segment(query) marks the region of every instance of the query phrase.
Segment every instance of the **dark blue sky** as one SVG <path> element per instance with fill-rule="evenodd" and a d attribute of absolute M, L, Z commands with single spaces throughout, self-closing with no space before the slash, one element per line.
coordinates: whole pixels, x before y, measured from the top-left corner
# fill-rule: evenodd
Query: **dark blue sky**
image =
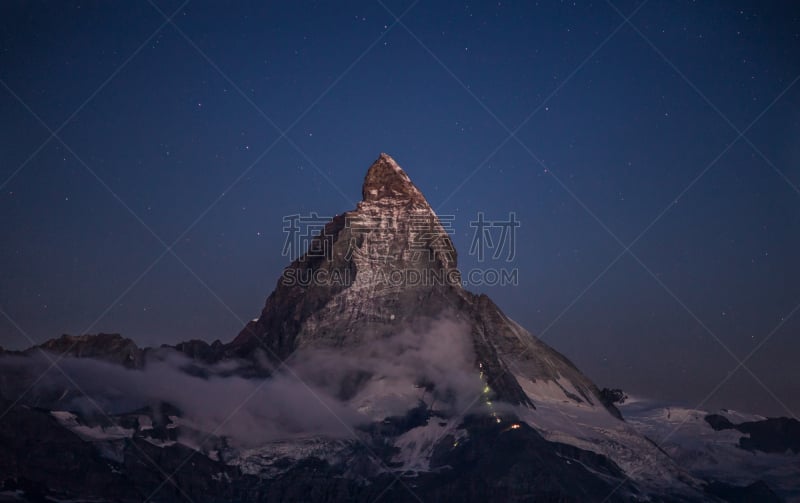
<path fill-rule="evenodd" d="M 195 338 L 231 340 L 244 321 L 257 315 L 284 266 L 282 216 L 297 213 L 335 214 L 354 207 L 367 166 L 383 151 L 395 156 L 441 215 L 453 214 L 462 269 L 495 266 L 518 268 L 519 285 L 484 289 L 508 314 L 568 356 L 599 384 L 660 398 L 700 402 L 754 349 L 763 344 L 714 394 L 708 404 L 782 415 L 800 412 L 800 314 L 790 317 L 800 300 L 800 82 L 800 18 L 793 2 L 481 2 L 387 2 L 241 3 L 235 8 L 200 1 L 140 3 L 4 2 L 0 6 L 0 223 L 0 305 L 9 319 L 0 317 L 0 344 L 14 349 L 31 345 L 14 323 L 37 342 L 65 333 L 114 331 L 149 345 Z M 480 264 L 469 253 L 472 221 L 480 210 L 495 220 L 514 212 L 520 221 L 514 263 Z"/>

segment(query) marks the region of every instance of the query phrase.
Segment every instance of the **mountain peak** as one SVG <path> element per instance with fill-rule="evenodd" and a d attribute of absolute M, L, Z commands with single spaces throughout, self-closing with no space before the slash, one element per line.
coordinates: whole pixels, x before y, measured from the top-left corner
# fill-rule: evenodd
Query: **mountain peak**
<path fill-rule="evenodd" d="M 232 343 L 236 355 L 246 358 L 264 343 L 276 362 L 291 357 L 295 351 L 316 348 L 350 350 L 407 330 L 415 332 L 432 320 L 453 319 L 468 326 L 468 340 L 474 352 L 473 370 L 484 377 L 497 400 L 520 405 L 534 405 L 520 383 L 549 382 L 563 392 L 560 399 L 606 410 L 596 386 L 569 361 L 506 317 L 488 297 L 474 295 L 464 289 L 457 265 L 457 253 L 447 229 L 402 168 L 388 154 L 381 154 L 368 169 L 363 187 L 364 200 L 353 210 L 334 217 L 308 252 L 290 264 L 267 300 L 259 318 L 248 323 Z M 608 407 L 608 411 L 619 417 L 615 409 Z"/>
<path fill-rule="evenodd" d="M 427 204 L 423 195 L 411 181 L 405 172 L 392 157 L 385 153 L 381 153 L 377 160 L 370 166 L 365 177 L 362 189 L 363 201 L 374 202 L 386 200 L 397 201 L 408 201 Z"/>

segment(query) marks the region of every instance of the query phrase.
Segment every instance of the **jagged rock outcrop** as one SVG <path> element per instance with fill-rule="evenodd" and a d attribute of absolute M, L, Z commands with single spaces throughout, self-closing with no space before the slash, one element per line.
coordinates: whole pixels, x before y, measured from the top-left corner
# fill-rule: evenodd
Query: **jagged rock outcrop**
<path fill-rule="evenodd" d="M 769 418 L 757 421 L 748 421 L 737 424 L 733 423 L 724 416 L 717 414 L 710 414 L 705 417 L 705 421 L 716 431 L 727 430 L 736 430 L 746 435 L 739 438 L 739 444 L 742 449 L 776 453 L 782 453 L 791 452 L 800 453 L 800 421 L 793 418 Z"/>
<path fill-rule="evenodd" d="M 118 334 L 99 333 L 95 335 L 63 335 L 59 338 L 49 340 L 25 351 L 29 353 L 36 353 L 40 350 L 59 355 L 81 358 L 92 358 L 122 365 L 131 368 L 140 368 L 144 361 L 143 355 L 144 351 L 135 344 L 131 339 L 125 338 Z"/>

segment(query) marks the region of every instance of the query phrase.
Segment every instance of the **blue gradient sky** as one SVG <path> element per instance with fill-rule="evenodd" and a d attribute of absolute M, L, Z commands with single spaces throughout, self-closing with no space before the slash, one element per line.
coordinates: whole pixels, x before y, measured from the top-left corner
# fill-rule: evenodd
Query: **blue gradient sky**
<path fill-rule="evenodd" d="M 65 333 L 118 331 L 145 346 L 194 338 L 231 340 L 245 321 L 257 315 L 284 266 L 282 216 L 297 213 L 335 214 L 354 207 L 366 169 L 382 150 L 395 157 L 440 214 L 452 214 L 462 269 L 493 266 L 518 268 L 518 286 L 483 288 L 509 315 L 569 357 L 601 386 L 619 386 L 638 394 L 697 403 L 709 394 L 754 348 L 759 348 L 714 394 L 708 404 L 782 415 L 800 412 L 800 315 L 790 316 L 800 301 L 800 82 L 800 16 L 791 2 L 481 2 L 387 2 L 240 3 L 236 8 L 206 2 L 76 3 L 5 2 L 0 5 L 0 219 L 3 231 L 0 272 L 0 345 L 18 348 L 43 340 Z M 514 211 L 520 222 L 514 263 L 485 264 L 468 254 L 472 233 L 469 223 L 480 211 L 499 220 Z"/>

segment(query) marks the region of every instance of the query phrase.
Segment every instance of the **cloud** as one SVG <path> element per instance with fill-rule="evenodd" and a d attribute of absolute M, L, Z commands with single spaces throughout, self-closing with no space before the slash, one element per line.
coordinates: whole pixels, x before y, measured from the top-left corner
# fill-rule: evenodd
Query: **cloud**
<path fill-rule="evenodd" d="M 481 383 L 475 367 L 469 328 L 461 323 L 446 319 L 429 322 L 418 330 L 403 330 L 393 335 L 345 348 L 311 348 L 298 351 L 266 381 L 229 375 L 235 363 L 229 361 L 219 366 L 204 367 L 204 376 L 185 372 L 186 367 L 198 365 L 176 351 L 159 351 L 156 358 L 150 358 L 143 369 L 127 369 L 115 364 L 90 359 L 64 358 L 58 365 L 71 379 L 66 379 L 58 369 L 50 369 L 31 392 L 28 399 L 44 406 L 72 410 L 88 417 L 98 415 L 98 407 L 110 415 L 132 412 L 147 406 L 157 409 L 165 401 L 182 412 L 182 421 L 193 429 L 226 437 L 241 445 L 255 445 L 268 441 L 316 435 L 347 439 L 359 425 L 393 415 L 400 415 L 424 401 L 442 414 L 459 414 L 480 393 Z M 19 393 L 50 364 L 42 354 L 29 357 L 7 357 L 0 359 L 0 369 L 8 384 L 15 375 L 14 387 L 4 386 L 6 397 Z M 28 379 L 15 379 L 25 374 Z"/>
<path fill-rule="evenodd" d="M 384 415 L 399 415 L 422 400 L 444 414 L 460 414 L 479 394 L 482 386 L 475 364 L 475 359 L 469 327 L 464 323 L 449 319 L 435 320 L 417 330 L 406 329 L 387 337 L 371 340 L 361 345 L 344 350 L 332 349 L 321 349 L 296 352 L 288 363 L 303 380 L 319 388 L 377 419 Z"/>

